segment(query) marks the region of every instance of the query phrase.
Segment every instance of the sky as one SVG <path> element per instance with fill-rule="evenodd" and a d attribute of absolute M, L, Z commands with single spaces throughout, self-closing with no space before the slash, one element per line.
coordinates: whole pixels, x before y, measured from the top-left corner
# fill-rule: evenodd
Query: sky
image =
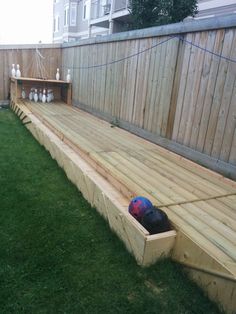
<path fill-rule="evenodd" d="M 53 18 L 53 0 L 0 0 L 0 44 L 25 44 L 38 43 L 40 40 L 43 43 L 48 43 L 52 42 Z"/>

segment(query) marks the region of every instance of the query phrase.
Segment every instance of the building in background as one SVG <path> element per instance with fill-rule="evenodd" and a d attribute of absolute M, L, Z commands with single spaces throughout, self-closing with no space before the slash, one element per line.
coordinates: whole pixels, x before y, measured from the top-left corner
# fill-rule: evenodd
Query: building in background
<path fill-rule="evenodd" d="M 207 18 L 216 16 L 232 14 L 236 14 L 236 0 L 199 0 L 198 2 L 199 12 L 197 16 L 195 17 L 198 19 L 203 18 Z"/>
<path fill-rule="evenodd" d="M 124 30 L 125 26 L 129 20 L 129 9 L 128 11 L 129 0 L 54 0 L 54 19 L 53 42 L 57 43 L 66 42 L 70 42 L 85 38 L 110 34 L 120 32 Z M 236 14 L 236 0 L 199 0 L 199 14 L 194 18 L 198 19 L 222 15 L 229 14 Z"/>
<path fill-rule="evenodd" d="M 54 16 L 53 42 L 57 43 L 64 42 L 70 42 L 85 38 L 110 34 L 124 30 L 124 26 L 129 19 L 128 0 L 54 0 L 53 14 Z"/>
<path fill-rule="evenodd" d="M 53 11 L 54 20 L 53 37 L 53 42 L 57 43 L 74 41 L 84 37 L 88 37 L 88 22 L 87 15 L 84 19 L 83 12 L 83 1 L 76 0 L 70 1 L 72 0 L 54 0 Z"/>

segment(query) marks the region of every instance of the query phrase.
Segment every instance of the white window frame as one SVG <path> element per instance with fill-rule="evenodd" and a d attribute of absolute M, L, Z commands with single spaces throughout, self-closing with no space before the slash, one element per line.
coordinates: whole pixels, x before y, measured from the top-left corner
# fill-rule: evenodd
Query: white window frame
<path fill-rule="evenodd" d="M 68 27 L 69 25 L 69 4 L 66 4 L 64 7 L 64 27 Z"/>
<path fill-rule="evenodd" d="M 84 21 L 89 19 L 90 15 L 90 1 L 88 0 L 84 0 L 83 3 L 83 19 Z"/>
<path fill-rule="evenodd" d="M 77 3 L 73 3 L 73 1 L 70 5 L 70 26 L 76 26 L 77 24 Z M 74 14 L 74 18 L 73 16 Z"/>
<path fill-rule="evenodd" d="M 54 33 L 59 32 L 59 17 L 60 19 L 59 15 L 56 15 L 54 19 Z"/>

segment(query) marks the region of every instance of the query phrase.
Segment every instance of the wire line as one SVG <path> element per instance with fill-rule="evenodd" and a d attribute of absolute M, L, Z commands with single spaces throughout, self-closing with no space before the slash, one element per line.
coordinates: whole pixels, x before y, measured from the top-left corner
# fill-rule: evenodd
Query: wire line
<path fill-rule="evenodd" d="M 236 59 L 233 59 L 225 56 L 221 54 L 218 54 L 206 48 L 200 46 L 192 42 L 185 39 L 181 36 L 175 35 L 176 36 L 171 36 L 168 38 L 154 45 L 136 53 L 130 55 L 126 57 L 111 61 L 106 63 L 95 65 L 88 66 L 70 67 L 72 69 L 84 70 L 89 69 L 96 68 L 100 68 L 115 64 L 126 60 L 137 56 L 153 49 L 164 44 L 173 39 L 178 39 L 185 43 L 211 54 L 221 59 L 225 60 L 229 62 L 236 63 Z M 62 66 L 62 68 L 67 68 L 69 67 Z"/>

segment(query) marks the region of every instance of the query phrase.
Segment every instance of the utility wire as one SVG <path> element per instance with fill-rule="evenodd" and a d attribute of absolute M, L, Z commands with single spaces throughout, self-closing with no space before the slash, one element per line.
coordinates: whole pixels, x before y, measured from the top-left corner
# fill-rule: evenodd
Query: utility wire
<path fill-rule="evenodd" d="M 176 36 L 171 36 L 168 38 L 150 47 L 136 53 L 130 55 L 126 57 L 115 60 L 112 61 L 107 63 L 95 65 L 87 66 L 73 67 L 69 67 L 72 69 L 84 70 L 89 69 L 96 68 L 100 68 L 115 64 L 126 60 L 137 56 L 153 49 L 166 43 L 171 40 L 176 38 L 180 40 L 186 44 L 188 44 L 201 50 L 211 54 L 221 59 L 225 60 L 229 62 L 236 63 L 236 59 L 233 59 L 225 56 L 221 54 L 216 53 L 206 48 L 200 46 L 192 42 L 185 39 L 181 36 L 175 35 Z M 62 68 L 69 68 L 63 66 Z"/>
<path fill-rule="evenodd" d="M 95 68 L 103 67 L 117 63 L 121 62 L 128 59 L 132 58 L 148 51 L 169 41 L 175 37 L 171 37 L 167 39 L 152 46 L 143 50 L 128 56 L 120 59 L 114 60 L 110 62 L 102 64 L 96 65 L 86 66 L 76 67 L 72 67 L 72 69 L 79 69 L 81 70 Z M 65 68 L 64 66 L 63 68 Z"/>
<path fill-rule="evenodd" d="M 236 63 L 236 59 L 228 58 L 230 57 L 225 57 L 224 55 L 220 54 L 218 54 L 206 48 L 205 48 L 193 43 L 194 42 L 189 41 L 185 39 L 181 36 L 174 36 L 178 38 L 185 43 L 195 47 L 201 50 L 211 54 L 221 59 L 234 63 Z"/>

